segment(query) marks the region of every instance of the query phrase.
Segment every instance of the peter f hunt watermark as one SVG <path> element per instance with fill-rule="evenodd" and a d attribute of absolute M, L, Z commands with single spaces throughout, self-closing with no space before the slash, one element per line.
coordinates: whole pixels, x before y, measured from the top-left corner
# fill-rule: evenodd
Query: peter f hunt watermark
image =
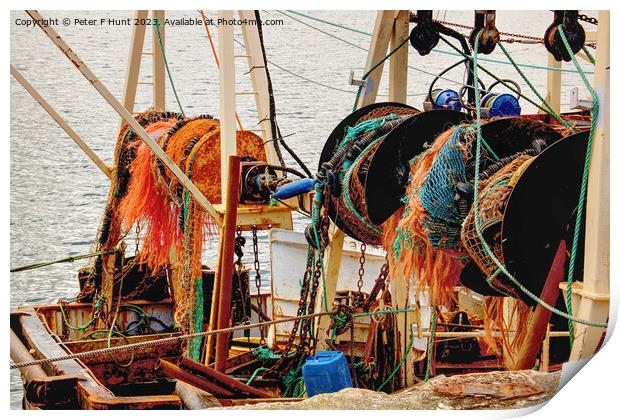
<path fill-rule="evenodd" d="M 43 26 L 107 26 L 141 26 L 145 25 L 152 26 L 157 25 L 172 26 L 199 26 L 205 24 L 214 26 L 225 25 L 241 26 L 240 25 L 254 26 L 258 24 L 258 19 L 245 19 L 234 18 L 230 19 L 220 18 L 206 18 L 203 22 L 202 18 L 187 17 L 173 18 L 166 18 L 161 22 L 156 18 L 95 18 L 73 17 L 63 17 L 59 18 L 33 19 L 31 18 L 18 18 L 13 22 L 18 26 L 28 27 Z M 280 26 L 284 25 L 283 19 L 261 19 L 260 22 L 263 26 Z"/>

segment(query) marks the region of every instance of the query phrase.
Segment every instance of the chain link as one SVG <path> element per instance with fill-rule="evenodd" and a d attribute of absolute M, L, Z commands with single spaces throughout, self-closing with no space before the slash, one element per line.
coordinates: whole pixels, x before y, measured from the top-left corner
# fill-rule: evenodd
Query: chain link
<path fill-rule="evenodd" d="M 578 20 L 580 20 L 594 25 L 598 25 L 598 19 L 593 17 L 588 16 L 584 14 L 578 14 L 577 16 Z"/>
<path fill-rule="evenodd" d="M 385 290 L 387 287 L 389 281 L 388 277 L 389 273 L 389 266 L 387 261 L 384 263 L 372 289 L 368 297 L 364 303 L 363 306 L 364 311 L 368 311 L 373 302 L 375 301 L 380 291 Z"/>
<path fill-rule="evenodd" d="M 239 294 L 241 298 L 241 302 L 240 302 L 243 314 L 241 322 L 243 324 L 249 324 L 251 320 L 250 315 L 246 307 L 246 302 L 248 302 L 248 297 L 246 294 L 246 289 L 244 285 L 242 274 L 243 268 L 243 264 L 242 259 L 244 254 L 243 251 L 243 247 L 245 246 L 246 240 L 242 235 L 242 230 L 240 226 L 237 226 L 236 230 L 235 245 L 235 249 L 234 251 L 237 258 L 235 262 L 235 267 L 237 274 L 237 278 L 239 290 Z M 250 337 L 250 329 L 244 331 L 244 335 L 248 338 Z"/>
<path fill-rule="evenodd" d="M 139 249 L 140 239 L 141 227 L 139 223 L 137 223 L 135 229 L 135 254 L 133 255 L 138 256 L 139 254 Z"/>
<path fill-rule="evenodd" d="M 359 262 L 360 266 L 358 272 L 359 278 L 357 284 L 358 289 L 358 293 L 362 294 L 362 288 L 364 284 L 364 280 L 363 279 L 365 272 L 364 263 L 365 265 L 366 256 L 365 258 L 366 244 L 362 243 L 360 248 L 361 254 L 360 252 Z"/>
<path fill-rule="evenodd" d="M 260 268 L 259 253 L 257 232 L 258 230 L 256 225 L 252 225 L 252 234 L 253 250 L 254 258 L 255 282 L 255 286 L 257 290 L 257 305 L 260 310 L 265 313 L 264 299 L 261 293 L 262 280 L 260 272 Z M 265 340 L 265 329 L 261 327 L 260 331 L 261 339 L 261 344 L 264 344 Z"/>

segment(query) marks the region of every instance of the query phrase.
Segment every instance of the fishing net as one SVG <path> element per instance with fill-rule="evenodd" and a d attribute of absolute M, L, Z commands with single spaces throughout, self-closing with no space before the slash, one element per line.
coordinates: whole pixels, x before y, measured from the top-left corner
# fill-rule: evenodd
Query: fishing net
<path fill-rule="evenodd" d="M 413 108 L 395 105 L 388 105 L 375 108 L 371 110 L 359 119 L 358 120 L 355 125 L 359 124 L 366 121 L 383 117 L 394 114 L 399 116 L 414 115 L 419 113 L 419 111 Z"/>
<path fill-rule="evenodd" d="M 482 245 L 482 241 L 475 228 L 474 211 L 473 205 L 463 223 L 461 234 L 461 240 L 470 257 L 486 277 L 489 286 L 506 296 L 517 298 L 508 300 L 503 297 L 486 297 L 484 302 L 485 312 L 485 341 L 493 352 L 503 355 L 507 365 L 512 365 L 516 356 L 516 350 L 522 345 L 526 332 L 526 327 L 531 310 L 519 297 L 516 290 L 507 282 L 502 280 L 502 276 L 491 276 L 497 267 Z M 491 175 L 483 172 L 480 177 L 478 197 L 478 221 L 483 238 L 494 254 L 502 262 L 504 261 L 501 243 L 501 225 L 505 209 L 512 190 L 519 176 L 534 159 L 527 153 L 518 153 L 503 159 L 498 164 L 506 164 Z M 499 337 L 493 336 L 492 331 L 501 333 Z"/>
<path fill-rule="evenodd" d="M 121 238 L 125 236 L 127 232 L 123 230 L 117 212 L 120 202 L 127 193 L 131 175 L 131 166 L 137 154 L 136 141 L 141 141 L 136 133 L 127 123 L 123 122 L 117 138 L 115 149 L 113 169 L 109 192 L 103 219 L 100 224 L 97 241 L 103 250 L 116 246 Z M 135 117 L 138 123 L 146 129 L 150 125 L 155 123 L 171 121 L 175 122 L 182 117 L 178 114 L 150 109 L 145 112 L 139 114 Z M 160 129 L 160 125 L 146 132 L 151 135 Z"/>
<path fill-rule="evenodd" d="M 119 217 L 119 206 L 122 199 L 126 196 L 131 180 L 131 166 L 137 155 L 138 151 L 136 145 L 141 142 L 135 131 L 124 121 L 118 133 L 114 155 L 114 163 L 111 173 L 110 186 L 104 212 L 100 222 L 95 242 L 92 247 L 92 251 L 95 252 L 116 247 L 122 238 L 126 236 L 130 228 L 124 228 L 121 217 Z M 180 114 L 150 109 L 135 116 L 137 122 L 152 136 L 158 136 L 169 125 L 183 118 Z M 99 256 L 89 261 L 87 265 L 80 270 L 81 275 L 87 278 L 88 287 L 86 289 L 99 291 L 103 258 Z"/>
<path fill-rule="evenodd" d="M 409 182 L 403 202 L 405 206 L 389 218 L 382 226 L 384 231 L 383 246 L 387 251 L 394 279 L 403 278 L 409 282 L 412 278 L 418 292 L 423 288 L 428 288 L 430 305 L 449 305 L 455 300 L 454 288 L 458 283 L 466 254 L 459 245 L 457 232 L 446 222 L 441 222 L 442 216 L 451 223 L 458 223 L 458 217 L 453 210 L 456 194 L 449 195 L 463 175 L 463 163 L 470 143 L 464 137 L 465 130 L 452 128 L 439 135 L 428 150 L 410 160 L 410 171 Z M 449 171 L 445 171 L 447 166 L 451 167 Z"/>
<path fill-rule="evenodd" d="M 201 332 L 204 312 L 202 290 L 202 249 L 207 237 L 215 235 L 215 223 L 211 217 L 168 169 L 157 159 L 148 148 L 141 147 L 132 167 L 132 182 L 127 195 L 120 204 L 123 226 L 128 228 L 136 224 L 143 225 L 142 248 L 139 259 L 146 262 L 150 268 L 155 269 L 167 266 L 171 259 L 171 249 L 177 250 L 178 259 L 172 280 L 172 287 L 175 293 L 175 322 L 182 331 Z M 174 123 L 157 141 L 166 153 L 211 203 L 217 204 L 221 202 L 221 156 L 219 121 L 206 115 Z M 237 153 L 241 155 L 264 161 L 266 157 L 262 139 L 252 132 L 240 131 L 237 135 Z M 195 359 L 199 357 L 200 340 L 190 340 L 187 351 L 188 356 Z"/>
<path fill-rule="evenodd" d="M 336 154 L 338 160 L 334 162 L 330 161 L 333 166 L 332 172 L 334 178 L 326 191 L 326 196 L 332 218 L 348 235 L 365 243 L 373 245 L 381 245 L 382 232 L 380 227 L 371 222 L 368 216 L 365 193 L 366 179 L 369 165 L 375 152 L 389 131 L 401 122 L 409 115 L 419 112 L 408 107 L 386 106 L 374 109 L 360 118 L 353 127 L 348 127 L 345 131 L 345 135 L 339 142 Z"/>
<path fill-rule="evenodd" d="M 108 201 L 96 241 L 97 250 L 115 248 L 131 229 L 136 225 L 136 241 L 142 244 L 137 261 L 151 272 L 157 273 L 173 264 L 171 268 L 170 284 L 175 302 L 175 324 L 183 332 L 202 332 L 204 305 L 202 281 L 202 251 L 206 238 L 215 235 L 215 223 L 212 219 L 164 164 L 153 154 L 151 150 L 127 124 L 123 124 L 118 136 L 115 152 L 115 162 Z M 178 114 L 150 110 L 136 117 L 138 122 L 211 203 L 217 204 L 221 202 L 221 154 L 219 121 L 208 115 L 203 115 L 188 119 Z M 262 139 L 252 132 L 241 131 L 237 133 L 237 154 L 262 161 L 267 160 Z M 186 355 L 196 360 L 200 355 L 200 340 L 190 340 L 186 350 Z M 88 273 L 94 273 L 102 265 L 100 256 Z"/>
<path fill-rule="evenodd" d="M 480 181 L 478 196 L 478 222 L 486 243 L 490 245 L 492 251 L 503 263 L 503 256 L 501 242 L 501 224 L 508 199 L 514 185 L 514 178 L 516 173 L 520 173 L 533 159 L 530 155 L 519 155 L 489 178 Z M 481 240 L 475 229 L 474 210 L 473 205 L 463 223 L 460 236 L 462 242 L 470 257 L 485 275 L 489 276 L 496 270 L 497 266 L 483 248 Z M 491 280 L 490 286 L 506 295 L 519 297 L 515 290 L 505 285 L 496 277 Z"/>

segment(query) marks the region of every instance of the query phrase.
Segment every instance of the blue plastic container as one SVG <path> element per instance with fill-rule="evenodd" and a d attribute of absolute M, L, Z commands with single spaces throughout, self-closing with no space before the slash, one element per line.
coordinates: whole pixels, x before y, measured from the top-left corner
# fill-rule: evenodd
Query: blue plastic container
<path fill-rule="evenodd" d="M 308 398 L 318 394 L 333 393 L 345 388 L 352 387 L 352 380 L 348 364 L 346 358 L 342 352 L 338 351 L 321 351 L 314 356 L 308 358 L 302 368 L 302 373 Z"/>

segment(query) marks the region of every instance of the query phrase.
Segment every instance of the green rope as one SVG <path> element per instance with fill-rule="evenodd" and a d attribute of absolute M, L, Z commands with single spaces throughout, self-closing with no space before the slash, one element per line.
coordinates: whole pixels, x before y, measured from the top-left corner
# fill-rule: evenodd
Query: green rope
<path fill-rule="evenodd" d="M 375 64 L 362 76 L 362 80 L 366 80 L 366 79 L 375 69 L 381 65 L 404 45 L 409 42 L 409 38 L 405 38 L 393 49 L 382 59 Z M 358 103 L 362 90 L 363 86 L 360 86 L 358 89 L 353 108 L 354 112 L 357 108 Z"/>
<path fill-rule="evenodd" d="M 61 315 L 64 323 L 69 329 L 73 330 L 78 331 L 82 333 L 86 330 L 92 326 L 95 321 L 94 315 L 85 325 L 72 326 L 68 321 L 63 307 L 61 303 L 59 306 Z M 102 294 L 101 297 L 96 301 L 94 305 L 93 310 L 95 312 L 102 307 L 105 300 L 105 298 Z"/>
<path fill-rule="evenodd" d="M 185 115 L 183 108 L 180 101 L 172 78 L 167 59 L 160 30 L 160 26 L 158 17 L 153 21 L 153 25 L 156 30 L 160 48 L 164 61 L 165 66 L 170 83 L 177 103 L 181 111 L 181 114 Z"/>
<path fill-rule="evenodd" d="M 246 383 L 246 385 L 250 386 L 254 380 L 255 380 L 259 373 L 264 372 L 270 370 L 269 368 L 262 367 L 258 367 L 260 368 L 256 369 Z"/>
<path fill-rule="evenodd" d="M 305 386 L 302 373 L 302 366 L 305 361 L 305 357 L 301 357 L 298 364 L 295 369 L 291 369 L 287 374 L 282 377 L 282 382 L 284 386 L 284 389 L 281 395 L 286 398 L 298 398 L 302 397 L 305 393 Z"/>
<path fill-rule="evenodd" d="M 332 22 L 293 10 L 288 10 L 286 11 L 306 18 L 342 29 L 352 32 L 371 37 L 372 33 L 367 32 L 354 28 L 348 27 L 338 23 Z M 551 67 L 529 64 L 518 64 L 522 67 L 527 67 L 535 69 L 556 71 L 574 73 L 578 73 L 578 70 L 558 68 L 559 67 Z M 499 60 L 488 58 L 480 58 L 481 61 L 502 64 L 511 64 L 511 63 Z M 441 54 L 454 56 L 458 56 L 459 54 L 439 49 L 432 50 Z M 584 72 L 587 74 L 593 74 L 593 72 Z"/>
<path fill-rule="evenodd" d="M 557 113 L 555 111 L 542 95 L 538 91 L 532 83 L 526 76 L 522 71 L 504 46 L 500 41 L 498 44 L 503 52 L 512 64 L 515 69 L 519 74 L 522 78 L 528 85 L 532 91 L 544 105 L 548 113 L 550 114 L 564 126 L 572 132 L 575 130 Z"/>
<path fill-rule="evenodd" d="M 383 231 L 372 224 L 364 217 L 358 212 L 351 200 L 349 188 L 349 184 L 354 168 L 364 156 L 364 153 L 360 153 L 354 161 L 346 171 L 342 184 L 343 190 L 343 200 L 348 208 L 356 217 L 360 221 L 369 229 L 373 232 L 380 235 Z M 370 148 L 377 143 L 383 140 L 387 136 L 382 136 L 379 138 L 374 140 L 368 145 L 366 149 Z"/>
<path fill-rule="evenodd" d="M 586 198 L 593 137 L 596 129 L 598 117 L 599 105 L 598 96 L 587 79 L 572 50 L 565 36 L 562 23 L 558 27 L 559 32 L 565 47 L 568 51 L 575 66 L 580 71 L 580 75 L 592 98 L 593 105 L 591 115 L 591 126 L 589 131 L 583 170 L 577 210 L 576 219 L 572 243 L 567 280 L 567 312 L 572 315 L 572 285 L 574 278 L 574 274 L 577 251 L 579 245 L 581 224 Z M 569 340 L 572 348 L 574 338 L 574 323 L 569 321 L 568 325 L 569 331 Z"/>
<path fill-rule="evenodd" d="M 400 368 L 405 362 L 411 351 L 413 347 L 414 340 L 413 339 L 413 325 L 410 325 L 410 341 L 408 346 L 402 359 L 398 363 L 395 368 L 390 374 L 387 378 L 376 390 L 378 392 L 382 390 L 393 378 L 399 370 Z"/>
<path fill-rule="evenodd" d="M 408 307 L 410 308 L 398 309 L 392 309 L 382 310 L 374 312 L 361 313 L 352 315 L 353 318 L 362 317 L 385 314 L 390 314 L 401 313 L 410 312 L 414 311 L 418 309 L 417 307 Z"/>
<path fill-rule="evenodd" d="M 431 329 L 427 349 L 427 360 L 425 372 L 425 382 L 430 378 L 430 373 L 432 362 L 434 350 L 434 340 L 435 336 L 436 322 L 437 308 L 433 305 L 432 312 L 431 325 Z"/>
<path fill-rule="evenodd" d="M 478 200 L 481 152 L 482 134 L 481 135 L 480 100 L 478 81 L 478 67 L 477 55 L 480 33 L 477 34 L 474 46 L 473 61 L 474 83 L 476 106 L 476 119 L 475 123 L 477 139 L 476 143 L 475 164 L 474 191 L 474 224 L 476 233 L 480 240 L 485 253 L 491 258 L 494 263 L 508 279 L 518 287 L 523 293 L 546 309 L 569 320 L 585 325 L 606 328 L 608 323 L 596 322 L 577 318 L 572 315 L 559 310 L 542 300 L 530 291 L 513 276 L 493 252 L 483 236 L 479 221 Z M 593 99 L 597 96 L 593 94 Z"/>
<path fill-rule="evenodd" d="M 594 57 L 586 46 L 584 45 L 582 48 L 585 54 L 588 58 L 591 64 L 595 65 L 595 59 Z M 581 73 L 585 73 L 587 72 L 583 72 Z M 590 73 L 588 72 L 588 74 L 592 74 Z"/>
<path fill-rule="evenodd" d="M 60 263 L 74 262 L 75 261 L 90 258 L 96 256 L 100 256 L 114 253 L 116 251 L 112 249 L 113 250 L 109 250 L 91 253 L 75 256 L 71 256 L 64 258 L 52 261 L 46 262 L 35 263 L 14 268 L 10 269 L 10 273 L 25 271 L 44 267 Z"/>

